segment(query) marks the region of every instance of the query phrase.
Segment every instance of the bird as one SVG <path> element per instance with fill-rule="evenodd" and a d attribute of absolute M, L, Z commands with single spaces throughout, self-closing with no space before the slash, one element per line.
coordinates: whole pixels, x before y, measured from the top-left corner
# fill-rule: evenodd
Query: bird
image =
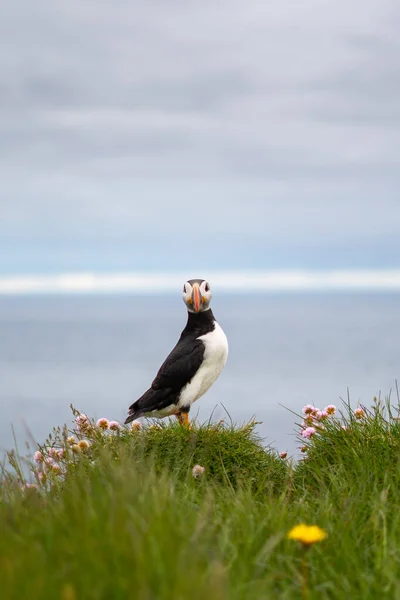
<path fill-rule="evenodd" d="M 216 320 L 210 307 L 210 303 L 212 295 L 210 285 L 205 279 L 189 279 L 183 286 L 182 298 L 187 308 L 187 322 L 177 343 L 160 368 L 149 389 L 129 407 L 125 425 L 143 416 L 161 418 L 175 415 L 180 424 L 190 427 L 189 412 L 192 404 L 202 396 L 214 383 L 221 373 L 226 363 L 228 355 L 228 343 L 226 335 Z"/>

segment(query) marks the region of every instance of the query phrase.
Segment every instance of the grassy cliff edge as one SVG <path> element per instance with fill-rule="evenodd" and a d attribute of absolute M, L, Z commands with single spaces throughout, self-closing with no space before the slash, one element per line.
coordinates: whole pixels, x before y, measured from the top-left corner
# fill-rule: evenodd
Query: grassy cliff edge
<path fill-rule="evenodd" d="M 371 409 L 343 407 L 344 414 L 305 414 L 299 429 L 299 442 L 304 452 L 297 464 L 264 447 L 255 432 L 255 422 L 239 426 L 224 423 L 195 426 L 190 430 L 174 424 L 122 427 L 114 422 L 95 423 L 77 412 L 75 429 L 56 428 L 29 465 L 33 477 L 26 479 L 26 467 L 13 452 L 9 457 L 13 469 L 2 470 L 0 498 L 0 573 L 3 599 L 93 599 L 188 600 L 258 600 L 264 598 L 400 598 L 400 423 L 397 409 L 388 402 L 374 402 Z M 288 538 L 287 533 L 297 524 L 318 525 L 328 537 L 311 548 Z M 304 588 L 305 558 L 307 556 L 307 584 Z"/>

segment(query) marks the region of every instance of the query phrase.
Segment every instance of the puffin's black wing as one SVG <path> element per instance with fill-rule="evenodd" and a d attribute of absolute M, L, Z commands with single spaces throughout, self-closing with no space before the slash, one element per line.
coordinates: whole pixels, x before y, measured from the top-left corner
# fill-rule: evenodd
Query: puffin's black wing
<path fill-rule="evenodd" d="M 168 356 L 160 368 L 150 388 L 135 402 L 129 408 L 129 413 L 125 423 L 127 423 L 141 416 L 154 410 L 160 410 L 178 401 L 181 389 L 191 380 L 199 368 L 203 360 L 205 347 L 202 341 L 190 339 L 189 340 L 181 339 Z"/>
<path fill-rule="evenodd" d="M 194 340 L 180 340 L 168 356 L 160 368 L 151 386 L 154 390 L 166 388 L 171 388 L 178 391 L 191 380 L 199 368 L 203 360 L 205 346 L 201 340 Z"/>

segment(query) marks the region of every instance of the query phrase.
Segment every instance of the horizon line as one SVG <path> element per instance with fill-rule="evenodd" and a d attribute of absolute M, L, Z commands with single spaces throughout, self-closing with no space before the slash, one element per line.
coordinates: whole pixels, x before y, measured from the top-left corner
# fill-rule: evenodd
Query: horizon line
<path fill-rule="evenodd" d="M 305 269 L 287 269 L 220 271 L 207 270 L 204 274 L 215 290 L 241 293 L 258 291 L 265 292 L 328 291 L 400 291 L 400 268 L 398 269 L 330 269 L 317 270 Z M 165 293 L 174 292 L 182 286 L 184 281 L 193 277 L 193 273 L 173 272 L 144 273 L 136 272 L 115 272 L 107 274 L 86 271 L 84 272 L 67 272 L 50 275 L 45 274 L 0 276 L 0 295 L 81 294 L 128 293 Z"/>

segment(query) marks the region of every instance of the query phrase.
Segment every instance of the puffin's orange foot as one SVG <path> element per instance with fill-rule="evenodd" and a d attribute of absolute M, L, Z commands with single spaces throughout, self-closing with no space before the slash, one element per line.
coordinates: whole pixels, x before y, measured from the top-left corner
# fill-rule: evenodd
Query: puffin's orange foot
<path fill-rule="evenodd" d="M 180 425 L 188 427 L 190 429 L 191 429 L 190 420 L 189 422 L 188 412 L 180 412 L 175 415 L 177 418 L 180 424 Z"/>

